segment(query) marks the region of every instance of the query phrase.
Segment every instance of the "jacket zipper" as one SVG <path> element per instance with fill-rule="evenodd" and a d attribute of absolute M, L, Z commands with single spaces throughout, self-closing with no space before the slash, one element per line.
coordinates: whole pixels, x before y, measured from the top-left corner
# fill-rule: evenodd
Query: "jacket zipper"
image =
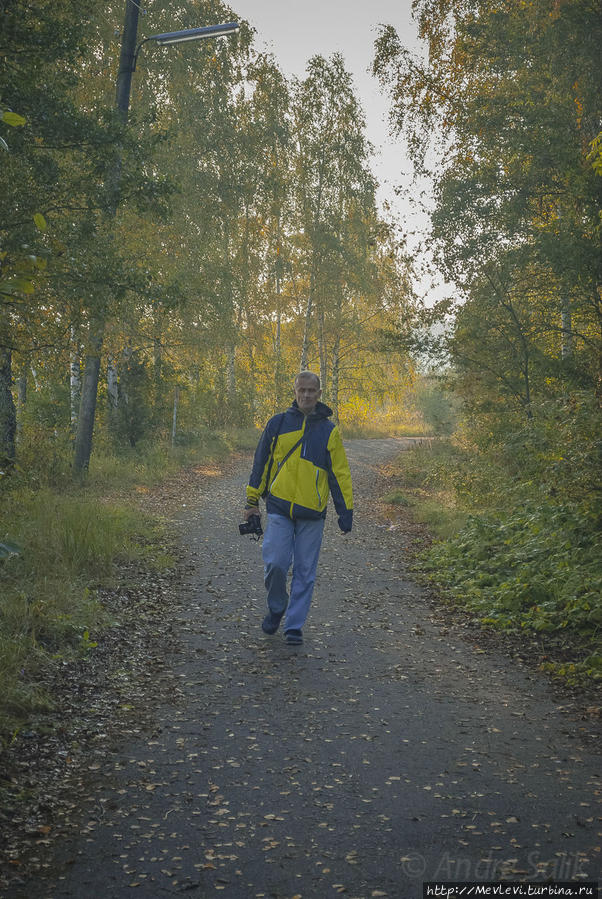
<path fill-rule="evenodd" d="M 315 483 L 316 491 L 318 498 L 319 505 L 321 506 L 321 496 L 318 488 L 319 474 L 319 469 L 316 469 L 316 474 Z"/>

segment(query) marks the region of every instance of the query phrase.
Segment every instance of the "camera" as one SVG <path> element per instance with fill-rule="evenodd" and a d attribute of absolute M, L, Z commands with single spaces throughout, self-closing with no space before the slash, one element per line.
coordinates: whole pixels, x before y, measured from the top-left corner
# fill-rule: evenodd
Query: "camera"
<path fill-rule="evenodd" d="M 239 525 L 239 533 L 242 535 L 257 535 L 259 538 L 263 533 L 260 517 L 257 513 L 249 516 L 247 521 Z"/>

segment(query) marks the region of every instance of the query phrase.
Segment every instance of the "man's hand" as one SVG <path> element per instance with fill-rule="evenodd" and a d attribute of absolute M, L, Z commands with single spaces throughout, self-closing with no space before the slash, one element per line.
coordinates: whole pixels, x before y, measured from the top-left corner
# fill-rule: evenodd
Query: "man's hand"
<path fill-rule="evenodd" d="M 256 515 L 261 517 L 261 511 L 258 505 L 257 506 L 249 507 L 244 509 L 242 513 L 245 521 L 248 521 L 251 516 Z"/>

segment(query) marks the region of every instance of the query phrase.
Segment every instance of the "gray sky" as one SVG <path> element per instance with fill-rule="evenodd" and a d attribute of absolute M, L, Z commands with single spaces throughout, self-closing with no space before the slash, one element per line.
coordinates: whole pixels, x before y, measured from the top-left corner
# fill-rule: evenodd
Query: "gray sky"
<path fill-rule="evenodd" d="M 411 167 L 405 155 L 402 143 L 389 137 L 387 121 L 389 100 L 380 92 L 377 81 L 368 73 L 374 54 L 374 42 L 379 24 L 392 24 L 407 45 L 417 46 L 416 27 L 411 17 L 411 0 L 305 0 L 301 2 L 277 0 L 231 0 L 231 5 L 237 14 L 251 23 L 257 29 L 255 43 L 258 50 L 272 52 L 285 74 L 303 77 L 307 61 L 314 53 L 328 56 L 336 51 L 341 52 L 354 79 L 357 93 L 365 112 L 367 124 L 367 136 L 376 149 L 372 167 L 381 186 L 378 196 L 381 202 L 386 199 L 390 202 L 394 213 L 410 230 L 418 229 L 424 231 L 427 219 L 415 210 L 411 201 L 419 189 L 411 187 Z M 396 196 L 392 190 L 395 185 L 403 185 L 402 195 Z"/>

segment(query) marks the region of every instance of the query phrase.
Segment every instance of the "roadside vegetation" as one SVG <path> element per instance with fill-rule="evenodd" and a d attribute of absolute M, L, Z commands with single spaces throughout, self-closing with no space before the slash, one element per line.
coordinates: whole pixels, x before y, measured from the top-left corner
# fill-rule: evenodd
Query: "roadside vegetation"
<path fill-rule="evenodd" d="M 600 466 L 599 411 L 586 394 L 574 396 L 564 404 L 541 404 L 530 424 L 522 429 L 501 428 L 485 433 L 464 423 L 451 438 L 440 436 L 405 453 L 397 461 L 393 489 L 383 498 L 387 503 L 407 508 L 415 519 L 425 523 L 435 541 L 418 555 L 415 565 L 434 586 L 488 626 L 511 633 L 538 634 L 544 655 L 546 646 L 557 651 L 542 667 L 572 684 L 602 680 L 602 555 L 599 470 Z"/>
<path fill-rule="evenodd" d="M 140 500 L 152 488 L 185 467 L 221 463 L 232 451 L 249 448 L 256 439 L 256 432 L 252 429 L 224 434 L 209 432 L 193 446 L 173 448 L 159 442 L 144 448 L 99 448 L 86 484 L 73 483 L 67 456 L 56 447 L 39 446 L 34 458 L 33 446 L 26 471 L 17 467 L 9 478 L 0 479 L 0 745 L 8 743 L 32 717 L 52 712 L 53 699 L 48 686 L 57 670 L 92 653 L 108 628 L 121 625 L 114 608 L 109 613 L 100 599 L 99 588 L 108 589 L 127 579 L 130 564 L 155 572 L 174 566 L 173 542 L 164 516 L 143 510 Z"/>

